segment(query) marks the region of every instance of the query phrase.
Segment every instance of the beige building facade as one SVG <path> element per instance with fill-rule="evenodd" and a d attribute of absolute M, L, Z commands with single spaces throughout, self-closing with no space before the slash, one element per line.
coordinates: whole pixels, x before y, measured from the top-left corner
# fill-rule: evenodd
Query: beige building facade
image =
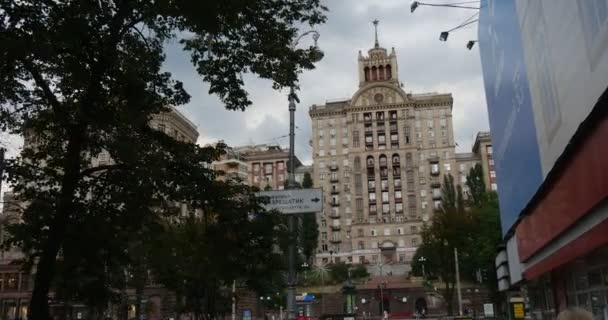
<path fill-rule="evenodd" d="M 260 188 L 261 190 L 269 188 L 273 190 L 282 190 L 288 177 L 288 170 L 289 150 L 283 148 L 278 145 L 269 145 L 264 144 L 260 145 L 248 145 L 235 148 L 234 150 L 240 154 L 248 166 L 248 185 Z M 296 156 L 295 161 L 296 168 L 302 165 Z"/>
<path fill-rule="evenodd" d="M 332 101 L 310 107 L 309 114 L 312 120 L 313 176 L 314 186 L 324 190 L 325 203 L 323 212 L 318 214 L 319 240 L 315 263 L 343 262 L 369 265 L 370 271 L 397 274 L 409 273 L 413 255 L 422 241 L 420 233 L 425 223 L 429 222 L 434 210 L 441 205 L 441 184 L 445 174 L 453 174 L 456 184 L 460 163 L 465 164 L 464 158 L 456 154 L 452 116 L 452 95 L 436 93 L 415 94 L 405 93 L 398 79 L 397 57 L 394 49 L 389 53 L 376 42 L 375 47 L 369 50 L 367 55 L 359 54 L 358 62 L 359 88 L 349 100 Z M 475 155 L 465 161 L 468 168 L 479 160 Z"/>

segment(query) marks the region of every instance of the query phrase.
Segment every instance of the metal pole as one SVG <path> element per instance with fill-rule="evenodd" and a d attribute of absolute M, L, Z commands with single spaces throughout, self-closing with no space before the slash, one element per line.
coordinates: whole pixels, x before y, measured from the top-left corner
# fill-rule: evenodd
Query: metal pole
<path fill-rule="evenodd" d="M 384 311 L 384 306 L 383 291 L 382 284 L 380 285 L 381 301 L 381 313 L 383 317 Z"/>
<path fill-rule="evenodd" d="M 289 245 L 288 243 L 288 277 L 287 304 L 288 320 L 293 320 L 296 318 L 295 313 L 295 242 L 294 236 L 295 228 L 295 217 L 289 214 L 288 219 Z M 294 99 L 294 89 L 293 86 L 290 90 L 289 98 L 290 126 L 289 165 L 288 186 L 289 190 L 295 188 L 295 134 L 294 130 L 295 124 L 295 115 L 296 105 Z"/>
<path fill-rule="evenodd" d="M 232 289 L 232 320 L 236 320 L 236 280 L 233 280 Z"/>
<path fill-rule="evenodd" d="M 458 257 L 458 253 L 457 248 L 454 248 L 455 264 L 455 271 L 457 291 L 458 302 L 459 310 L 459 315 L 463 315 L 462 304 L 462 298 L 460 282 L 459 267 Z"/>
<path fill-rule="evenodd" d="M 0 148 L 0 200 L 2 200 L 2 187 L 3 177 L 4 163 L 5 149 L 1 147 Z"/>

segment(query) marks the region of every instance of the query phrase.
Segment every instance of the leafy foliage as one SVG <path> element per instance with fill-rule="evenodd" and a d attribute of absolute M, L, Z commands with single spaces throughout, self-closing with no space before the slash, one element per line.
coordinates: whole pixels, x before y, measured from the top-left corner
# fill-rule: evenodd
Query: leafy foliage
<path fill-rule="evenodd" d="M 418 249 L 413 259 L 413 274 L 422 275 L 422 264 L 424 264 L 425 272 L 428 279 L 440 278 L 445 284 L 444 295 L 448 305 L 448 312 L 452 313 L 452 303 L 454 294 L 455 272 L 454 249 L 458 248 L 459 258 L 459 264 L 461 275 L 464 280 L 480 281 L 490 288 L 492 292 L 496 292 L 494 260 L 496 250 L 501 240 L 500 224 L 497 198 L 495 193 L 487 193 L 483 179 L 483 171 L 480 164 L 471 169 L 467 177 L 467 186 L 470 191 L 469 201 L 465 202 L 460 186 L 454 186 L 453 178 L 449 175 L 444 177 L 442 207 L 434 216 L 431 224 L 425 227 L 422 233 L 423 243 Z M 420 257 L 424 257 L 424 261 L 420 261 Z"/>
<path fill-rule="evenodd" d="M 37 270 L 30 308 L 31 319 L 49 320 L 48 295 L 52 285 L 58 287 L 59 275 L 74 275 L 75 283 L 64 286 L 63 295 L 84 300 L 95 306 L 102 306 L 125 281 L 122 270 L 132 262 L 130 246 L 145 225 L 178 214 L 174 203 L 184 203 L 193 208 L 223 205 L 216 210 L 235 210 L 214 182 L 215 175 L 205 167 L 221 152 L 221 148 L 202 148 L 178 141 L 147 126 L 153 114 L 170 111 L 169 106 L 183 105 L 191 99 L 182 84 L 162 69 L 167 43 L 177 43 L 190 54 L 193 65 L 204 80 L 210 84 L 210 93 L 218 95 L 228 110 L 243 110 L 251 104 L 241 78 L 242 73 L 252 73 L 271 80 L 276 89 L 297 85 L 297 75 L 304 69 L 311 69 L 319 54 L 314 47 L 293 51 L 291 44 L 298 32 L 298 26 L 319 24 L 325 21 L 324 8 L 317 0 L 146 1 L 142 0 L 58 1 L 46 0 L 0 1 L 0 130 L 25 136 L 28 147 L 16 160 L 9 161 L 6 169 L 20 199 L 28 205 L 22 213 L 24 221 L 11 227 L 11 244 L 20 246 L 27 254 L 30 263 L 36 262 Z M 109 153 L 113 164 L 94 167 L 92 159 L 104 151 Z"/>

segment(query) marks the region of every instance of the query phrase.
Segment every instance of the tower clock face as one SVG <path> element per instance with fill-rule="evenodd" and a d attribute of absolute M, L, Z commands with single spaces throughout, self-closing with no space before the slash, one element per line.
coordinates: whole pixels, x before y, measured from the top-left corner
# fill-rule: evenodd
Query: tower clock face
<path fill-rule="evenodd" d="M 378 93 L 374 95 L 374 99 L 377 103 L 381 103 L 382 102 L 384 98 L 382 94 L 380 93 Z"/>

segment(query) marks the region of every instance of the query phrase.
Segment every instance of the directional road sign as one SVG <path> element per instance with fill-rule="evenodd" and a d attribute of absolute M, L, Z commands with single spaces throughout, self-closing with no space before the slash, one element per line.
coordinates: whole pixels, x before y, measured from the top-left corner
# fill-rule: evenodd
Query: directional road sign
<path fill-rule="evenodd" d="M 323 194 L 321 189 L 294 189 L 292 190 L 268 191 L 259 192 L 255 195 L 259 197 L 266 197 L 266 204 L 261 205 L 267 210 L 277 210 L 284 214 L 288 214 L 312 212 L 318 212 L 323 210 Z"/>

